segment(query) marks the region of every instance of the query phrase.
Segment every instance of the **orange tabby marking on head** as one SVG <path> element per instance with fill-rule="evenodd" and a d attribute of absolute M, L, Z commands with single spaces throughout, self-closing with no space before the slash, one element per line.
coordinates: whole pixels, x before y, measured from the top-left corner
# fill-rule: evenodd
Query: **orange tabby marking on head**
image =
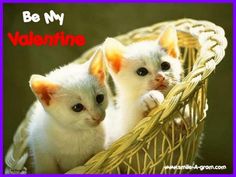
<path fill-rule="evenodd" d="M 173 49 L 168 51 L 168 55 L 173 56 L 171 57 L 177 58 L 177 52 Z"/>
<path fill-rule="evenodd" d="M 114 72 L 117 73 L 120 71 L 121 67 L 121 55 L 117 53 L 113 54 L 115 53 L 111 54 L 113 53 L 109 54 L 108 59 L 111 65 Z"/>
<path fill-rule="evenodd" d="M 45 102 L 48 107 L 50 105 L 51 97 L 54 94 L 58 87 L 57 85 L 53 85 L 53 84 L 48 85 L 45 83 L 34 82 L 32 86 L 35 91 L 35 93 L 39 96 L 41 100 Z"/>
<path fill-rule="evenodd" d="M 101 85 L 105 84 L 104 83 L 105 76 L 103 70 L 99 70 L 98 73 L 100 79 L 99 80 Z"/>
<path fill-rule="evenodd" d="M 169 26 L 160 36 L 158 40 L 160 45 L 165 49 L 166 49 L 168 55 L 169 55 L 175 58 L 178 58 L 179 53 L 178 44 L 178 39 L 177 32 L 175 28 L 171 26 Z"/>
<path fill-rule="evenodd" d="M 101 84 L 103 84 L 105 76 L 104 73 L 102 66 L 103 67 L 100 63 L 94 62 L 94 63 L 91 67 L 90 73 L 96 77 L 97 77 L 97 78 Z"/>
<path fill-rule="evenodd" d="M 100 84 L 104 84 L 105 77 L 103 60 L 103 55 L 100 49 L 98 49 L 92 59 L 89 69 L 89 73 L 93 75 L 99 80 Z"/>

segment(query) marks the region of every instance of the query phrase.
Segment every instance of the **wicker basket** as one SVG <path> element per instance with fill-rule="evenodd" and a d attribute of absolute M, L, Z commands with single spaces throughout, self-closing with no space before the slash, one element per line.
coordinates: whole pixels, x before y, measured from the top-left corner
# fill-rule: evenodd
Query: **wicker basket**
<path fill-rule="evenodd" d="M 112 144 L 110 148 L 97 154 L 88 161 L 85 165 L 77 167 L 67 173 L 89 173 L 91 174 L 96 173 L 109 174 L 113 173 L 142 174 L 148 173 L 149 174 L 161 173 L 165 174 L 170 173 L 184 173 L 188 171 L 181 169 L 166 169 L 167 165 L 192 165 L 197 154 L 205 121 L 207 107 L 207 79 L 212 72 L 222 59 L 224 57 L 227 41 L 224 35 L 224 30 L 220 27 L 208 21 L 201 21 L 190 19 L 181 19 L 181 20 L 165 22 L 134 30 L 124 35 L 121 35 L 116 38 L 126 45 L 136 41 L 153 39 L 157 38 L 161 31 L 171 23 L 177 28 L 182 63 L 183 62 L 185 71 L 182 82 L 175 86 L 169 93 L 162 104 L 157 108 L 151 111 L 148 116 L 144 119 L 129 133 Z M 31 113 L 31 108 L 17 131 L 14 138 L 13 143 L 8 152 L 5 160 L 8 172 L 13 173 L 25 173 L 25 163 L 28 158 L 27 137 L 26 131 L 29 117 Z M 96 46 L 83 54 L 76 62 L 84 62 L 92 55 L 96 48 Z M 177 122 L 173 119 L 177 117 L 181 119 L 180 123 L 175 123 Z"/>

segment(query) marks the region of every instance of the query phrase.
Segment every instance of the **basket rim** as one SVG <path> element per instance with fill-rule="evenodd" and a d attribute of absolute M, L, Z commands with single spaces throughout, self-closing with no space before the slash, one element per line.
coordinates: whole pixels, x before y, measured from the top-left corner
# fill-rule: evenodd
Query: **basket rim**
<path fill-rule="evenodd" d="M 87 170 L 89 171 L 83 171 L 86 173 L 93 169 L 97 168 L 105 161 L 106 157 L 110 156 L 114 156 L 119 154 L 124 151 L 115 152 L 117 151 L 111 152 L 111 149 L 116 149 L 121 146 L 123 141 L 128 139 L 132 136 L 135 136 L 135 132 L 140 132 L 141 129 L 143 129 L 140 134 L 141 136 L 136 135 L 139 140 L 142 140 L 146 134 L 145 130 L 142 126 L 144 122 L 146 123 L 151 123 L 153 116 L 159 115 L 158 119 L 160 124 L 167 122 L 167 117 L 171 115 L 171 112 L 164 114 L 168 106 L 168 104 L 177 98 L 179 100 L 178 103 L 183 103 L 187 99 L 189 95 L 193 93 L 198 85 L 203 81 L 209 77 L 212 72 L 224 57 L 224 51 L 227 45 L 227 41 L 224 35 L 225 35 L 224 30 L 220 27 L 211 22 L 203 20 L 196 20 L 188 18 L 178 20 L 174 21 L 168 21 L 157 23 L 151 26 L 152 28 L 156 28 L 160 26 L 166 26 L 172 23 L 176 28 L 178 33 L 183 32 L 189 34 L 198 40 L 199 44 L 200 50 L 199 54 L 191 72 L 188 73 L 185 77 L 178 85 L 174 86 L 168 94 L 163 103 L 157 108 L 150 112 L 150 114 L 139 122 L 130 132 L 114 142 L 108 149 L 100 152 L 87 161 L 84 165 L 74 168 L 66 173 L 73 173 L 74 170 L 81 167 L 88 167 Z M 124 36 L 131 35 L 135 32 L 139 30 L 144 30 L 149 27 L 143 27 L 134 30 L 125 34 L 120 35 L 114 38 L 121 40 Z M 81 59 L 94 49 L 100 45 L 98 45 L 81 55 Z M 195 84 L 190 88 L 189 88 L 187 83 L 190 83 Z M 211 42 L 211 45 L 205 47 L 204 43 L 205 44 Z M 187 88 L 192 90 L 185 93 L 186 92 L 183 91 Z M 96 157 L 100 157 L 100 161 L 96 161 Z M 124 150 L 129 147 L 127 147 L 122 149 Z M 179 98 L 176 97 L 181 94 Z M 174 109 L 178 104 L 176 103 Z M 216 43 L 212 43 L 213 40 Z M 183 89 L 178 89 L 180 87 Z"/>

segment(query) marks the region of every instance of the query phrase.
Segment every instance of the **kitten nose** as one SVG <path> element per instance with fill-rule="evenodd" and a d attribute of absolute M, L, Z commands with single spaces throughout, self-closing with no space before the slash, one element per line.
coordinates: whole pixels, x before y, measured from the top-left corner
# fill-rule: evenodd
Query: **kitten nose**
<path fill-rule="evenodd" d="M 96 117 L 92 117 L 93 120 L 97 122 L 100 122 L 102 120 L 101 117 L 97 116 Z"/>
<path fill-rule="evenodd" d="M 99 122 L 104 120 L 105 116 L 105 111 L 97 111 L 92 117 L 93 120 L 95 121 L 99 121 Z"/>
<path fill-rule="evenodd" d="M 159 74 L 157 74 L 155 80 L 159 82 L 161 82 L 165 80 L 165 77 L 163 75 Z"/>

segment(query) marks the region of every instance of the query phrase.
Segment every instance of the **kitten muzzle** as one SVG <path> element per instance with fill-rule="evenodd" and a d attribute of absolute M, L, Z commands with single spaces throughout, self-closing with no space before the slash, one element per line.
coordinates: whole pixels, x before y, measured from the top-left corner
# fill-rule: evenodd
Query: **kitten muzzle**
<path fill-rule="evenodd" d="M 167 89 L 168 85 L 169 84 L 159 84 L 155 86 L 154 85 L 153 90 L 158 90 L 162 91 L 166 89 Z"/>
<path fill-rule="evenodd" d="M 165 77 L 161 74 L 157 74 L 155 80 L 156 81 L 161 83 L 165 81 Z"/>
<path fill-rule="evenodd" d="M 90 116 L 90 122 L 91 122 L 93 126 L 99 125 L 104 119 L 106 114 L 105 111 L 98 109 L 96 110 L 92 113 L 90 114 L 91 118 Z"/>
<path fill-rule="evenodd" d="M 96 122 L 99 122 L 103 120 L 103 118 L 99 117 L 92 117 L 92 120 Z"/>
<path fill-rule="evenodd" d="M 158 73 L 155 79 L 152 84 L 152 89 L 155 90 L 163 90 L 167 89 L 167 88 L 169 84 L 168 82 L 163 75 L 159 74 Z"/>
<path fill-rule="evenodd" d="M 93 116 L 92 119 L 94 123 L 98 125 L 99 123 L 100 125 L 100 121 L 101 122 L 104 120 L 105 116 L 103 115 L 99 116 Z"/>

